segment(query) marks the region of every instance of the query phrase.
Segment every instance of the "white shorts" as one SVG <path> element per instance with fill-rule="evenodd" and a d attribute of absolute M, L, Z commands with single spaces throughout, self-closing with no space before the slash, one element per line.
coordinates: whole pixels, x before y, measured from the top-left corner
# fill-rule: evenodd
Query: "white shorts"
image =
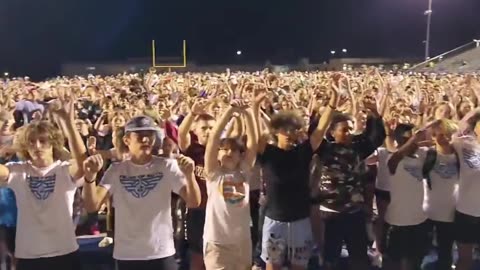
<path fill-rule="evenodd" d="M 313 238 L 310 220 L 309 218 L 292 222 L 282 222 L 273 220 L 267 217 L 266 216 L 263 227 L 262 246 L 262 252 L 261 257 L 265 262 L 277 265 L 283 265 L 286 259 L 293 265 L 307 267 L 310 258 L 313 245 Z"/>

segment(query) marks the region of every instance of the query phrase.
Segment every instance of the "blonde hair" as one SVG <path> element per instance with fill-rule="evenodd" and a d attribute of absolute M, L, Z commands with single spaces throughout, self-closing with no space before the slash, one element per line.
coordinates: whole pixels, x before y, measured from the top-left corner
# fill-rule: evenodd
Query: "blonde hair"
<path fill-rule="evenodd" d="M 432 128 L 439 128 L 446 132 L 450 134 L 453 134 L 457 132 L 458 130 L 458 126 L 455 121 L 448 119 L 440 119 L 433 124 Z"/>
<path fill-rule="evenodd" d="M 19 158 L 23 160 L 30 160 L 31 158 L 28 152 L 29 147 L 31 147 L 30 142 L 33 137 L 36 137 L 42 134 L 47 134 L 49 141 L 53 148 L 53 160 L 60 159 L 62 155 L 65 141 L 62 132 L 49 121 L 40 121 L 36 122 L 33 122 L 29 124 L 18 129 L 15 136 L 14 143 L 14 147 L 16 151 Z"/>
<path fill-rule="evenodd" d="M 438 109 L 442 106 L 446 106 L 449 108 L 450 114 L 449 112 L 449 117 L 452 118 L 454 117 L 456 112 L 455 108 L 451 103 L 446 101 L 442 101 L 435 106 L 433 110 L 433 117 L 435 117 Z"/>

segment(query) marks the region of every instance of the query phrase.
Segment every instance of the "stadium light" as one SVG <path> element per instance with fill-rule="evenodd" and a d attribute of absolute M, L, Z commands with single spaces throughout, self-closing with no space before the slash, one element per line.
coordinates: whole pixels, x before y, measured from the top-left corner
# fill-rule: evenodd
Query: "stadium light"
<path fill-rule="evenodd" d="M 332 50 L 330 53 L 333 55 L 335 55 L 336 51 Z"/>
<path fill-rule="evenodd" d="M 241 54 L 242 56 L 242 51 L 240 50 L 239 50 L 235 53 L 240 56 Z"/>
<path fill-rule="evenodd" d="M 428 8 L 424 13 L 425 16 L 427 16 L 427 27 L 426 31 L 425 48 L 425 58 L 426 60 L 430 59 L 430 40 L 431 30 L 432 12 L 433 14 L 432 5 L 432 0 L 428 0 Z"/>
<path fill-rule="evenodd" d="M 4 75 L 6 77 L 8 77 L 9 76 L 9 72 L 5 72 Z"/>
<path fill-rule="evenodd" d="M 480 47 L 480 40 L 475 39 L 473 41 L 476 43 L 476 47 Z"/>
<path fill-rule="evenodd" d="M 342 49 L 343 54 L 344 53 L 347 53 L 347 49 L 343 48 L 345 49 Z"/>

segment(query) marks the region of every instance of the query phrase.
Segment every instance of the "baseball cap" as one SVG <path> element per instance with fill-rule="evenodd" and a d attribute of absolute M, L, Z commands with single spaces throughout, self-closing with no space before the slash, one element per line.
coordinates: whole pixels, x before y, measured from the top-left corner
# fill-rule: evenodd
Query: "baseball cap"
<path fill-rule="evenodd" d="M 155 124 L 155 123 L 152 118 L 143 115 L 141 116 L 137 116 L 131 119 L 125 126 L 125 132 L 148 131 L 158 131 L 159 129 Z"/>

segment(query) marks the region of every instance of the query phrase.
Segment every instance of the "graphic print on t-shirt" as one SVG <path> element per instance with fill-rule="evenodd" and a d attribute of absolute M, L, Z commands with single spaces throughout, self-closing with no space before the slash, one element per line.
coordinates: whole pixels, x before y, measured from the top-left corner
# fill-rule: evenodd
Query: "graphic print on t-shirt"
<path fill-rule="evenodd" d="M 235 181 L 234 176 L 232 175 L 225 175 L 224 179 L 221 185 L 220 186 L 220 192 L 223 196 L 226 203 L 233 204 L 237 204 L 242 202 L 245 198 L 246 197 L 244 183 Z"/>
<path fill-rule="evenodd" d="M 27 179 L 28 185 L 33 195 L 34 195 L 36 199 L 41 200 L 46 200 L 54 190 L 55 186 L 56 175 L 53 175 L 49 176 L 27 176 Z"/>
<path fill-rule="evenodd" d="M 463 157 L 467 165 L 472 169 L 480 169 L 480 153 L 471 149 L 463 148 Z"/>
<path fill-rule="evenodd" d="M 410 174 L 410 175 L 418 180 L 422 180 L 422 176 L 421 169 L 417 166 L 415 166 L 404 164 L 403 169 L 404 167 L 404 170 Z"/>
<path fill-rule="evenodd" d="M 437 162 L 434 167 L 433 169 L 441 178 L 446 179 L 452 178 L 458 174 L 457 169 L 457 164 L 454 162 Z"/>
<path fill-rule="evenodd" d="M 136 198 L 143 198 L 147 196 L 157 185 L 163 177 L 163 173 L 160 173 L 144 175 L 134 176 L 128 176 L 120 175 L 120 181 L 127 192 L 131 194 Z"/>

